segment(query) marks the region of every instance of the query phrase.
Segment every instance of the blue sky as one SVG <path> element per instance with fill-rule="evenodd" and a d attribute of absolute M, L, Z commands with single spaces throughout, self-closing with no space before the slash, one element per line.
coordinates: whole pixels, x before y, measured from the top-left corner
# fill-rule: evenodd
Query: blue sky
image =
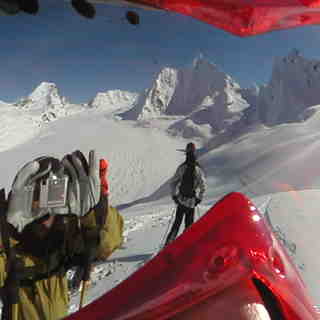
<path fill-rule="evenodd" d="M 273 32 L 249 38 L 239 38 L 194 19 L 173 13 L 136 10 L 140 15 L 140 25 L 136 27 L 129 24 L 124 20 L 125 8 L 102 5 L 97 6 L 97 17 L 93 20 L 88 20 L 75 13 L 68 2 L 52 0 L 40 1 L 41 9 L 37 16 L 22 14 L 15 16 L 1 16 L 0 85 L 0 100 L 11 102 L 29 94 L 42 81 L 55 82 L 61 93 L 74 103 L 87 102 L 99 92 L 111 89 L 120 89 L 132 91 L 140 91 L 150 86 L 154 77 L 161 68 L 168 66 L 179 68 L 190 66 L 194 58 L 201 52 L 210 60 L 232 76 L 243 86 L 249 86 L 255 82 L 259 84 L 267 82 L 270 76 L 274 57 L 287 55 L 292 48 L 298 48 L 305 57 L 320 59 L 319 26 L 314 26 Z"/>

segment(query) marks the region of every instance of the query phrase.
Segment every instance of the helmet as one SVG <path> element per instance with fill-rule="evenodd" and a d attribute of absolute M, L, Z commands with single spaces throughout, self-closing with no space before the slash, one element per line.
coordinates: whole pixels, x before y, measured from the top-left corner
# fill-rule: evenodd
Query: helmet
<path fill-rule="evenodd" d="M 55 158 L 46 156 L 37 158 L 24 165 L 18 172 L 12 185 L 8 200 L 9 204 L 8 203 L 7 221 L 18 229 L 19 233 L 28 224 L 48 214 L 54 209 L 66 209 L 66 203 L 68 182 L 68 178 L 64 173 L 64 168 L 59 160 Z"/>
<path fill-rule="evenodd" d="M 186 147 L 185 152 L 188 153 L 194 153 L 196 149 L 195 144 L 191 142 L 189 142 Z"/>
<path fill-rule="evenodd" d="M 89 163 L 81 151 L 78 150 L 70 154 L 65 155 L 61 161 L 52 157 L 41 157 L 27 163 L 24 167 L 20 169 L 14 180 L 10 194 L 7 217 L 7 221 L 17 228 L 19 232 L 29 223 L 46 215 L 71 214 L 82 216 L 97 204 L 99 200 L 101 183 L 99 177 L 99 162 L 93 149 L 89 153 Z"/>

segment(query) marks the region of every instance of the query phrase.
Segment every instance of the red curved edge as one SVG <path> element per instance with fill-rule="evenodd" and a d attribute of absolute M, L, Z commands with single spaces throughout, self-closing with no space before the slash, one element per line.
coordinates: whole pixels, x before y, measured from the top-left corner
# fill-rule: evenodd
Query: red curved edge
<path fill-rule="evenodd" d="M 67 320 L 107 320 L 118 320 L 191 319 L 195 319 L 195 315 L 203 312 L 204 308 L 210 309 L 210 317 L 200 319 L 211 319 L 215 316 L 220 319 L 219 314 L 231 313 L 236 316 L 228 316 L 228 320 L 239 319 L 240 306 L 249 301 L 257 301 L 258 292 L 253 285 L 249 286 L 253 278 L 259 279 L 273 292 L 279 303 L 285 319 L 296 320 L 318 319 L 318 315 L 313 307 L 305 286 L 297 270 L 263 218 L 250 200 L 240 193 L 231 193 L 218 202 L 202 217 L 173 242 L 162 250 L 159 254 L 115 288 L 84 308 L 80 311 L 69 316 Z"/>
<path fill-rule="evenodd" d="M 320 24 L 320 0 L 238 0 L 144 0 L 133 0 L 129 2 L 143 3 L 148 6 L 176 12 L 185 15 L 192 17 L 238 36 L 242 37 L 256 35 L 268 32 L 275 30 L 292 28 L 312 24 Z"/>

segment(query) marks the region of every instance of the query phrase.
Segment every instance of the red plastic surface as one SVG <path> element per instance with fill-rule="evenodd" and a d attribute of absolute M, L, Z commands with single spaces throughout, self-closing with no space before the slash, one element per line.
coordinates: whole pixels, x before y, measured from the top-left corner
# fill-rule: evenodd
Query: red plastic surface
<path fill-rule="evenodd" d="M 203 312 L 204 308 L 209 309 L 211 318 L 222 319 L 220 315 L 223 309 L 235 315 L 229 316 L 228 320 L 240 319 L 239 314 L 242 304 L 251 300 L 258 302 L 260 296 L 250 280 L 254 277 L 262 281 L 273 293 L 279 302 L 286 320 L 305 320 L 318 319 L 304 285 L 295 267 L 265 221 L 251 202 L 243 195 L 239 193 L 231 193 L 222 199 L 201 218 L 172 243 L 166 247 L 154 258 L 112 290 L 80 311 L 68 317 L 69 320 L 116 320 L 193 319 L 197 319 L 196 314 Z"/>
<path fill-rule="evenodd" d="M 291 28 L 311 24 L 316 24 L 320 23 L 320 0 L 147 0 L 137 1 L 133 0 L 130 2 L 142 3 L 149 6 L 163 9 L 187 15 L 239 36 L 247 36 L 259 34 L 274 30 Z"/>

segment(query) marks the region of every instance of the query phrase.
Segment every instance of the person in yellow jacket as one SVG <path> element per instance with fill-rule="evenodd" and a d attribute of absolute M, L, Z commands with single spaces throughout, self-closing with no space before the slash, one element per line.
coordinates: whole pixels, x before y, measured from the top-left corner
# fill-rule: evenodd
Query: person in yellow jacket
<path fill-rule="evenodd" d="M 2 312 L 2 319 L 11 320 L 57 320 L 67 316 L 69 304 L 68 284 L 66 274 L 69 269 L 74 267 L 83 268 L 82 280 L 88 280 L 92 261 L 106 257 L 122 244 L 123 219 L 116 209 L 106 207 L 99 172 L 99 161 L 94 151 L 89 152 L 89 162 L 80 151 L 76 151 L 71 154 L 65 156 L 61 161 L 52 157 L 42 157 L 29 162 L 17 173 L 7 200 L 6 225 L 1 224 L 0 271 L 0 293 L 4 306 Z M 105 230 L 113 230 L 114 240 L 108 248 Z M 103 225 L 99 222 L 104 214 L 108 216 Z"/>

